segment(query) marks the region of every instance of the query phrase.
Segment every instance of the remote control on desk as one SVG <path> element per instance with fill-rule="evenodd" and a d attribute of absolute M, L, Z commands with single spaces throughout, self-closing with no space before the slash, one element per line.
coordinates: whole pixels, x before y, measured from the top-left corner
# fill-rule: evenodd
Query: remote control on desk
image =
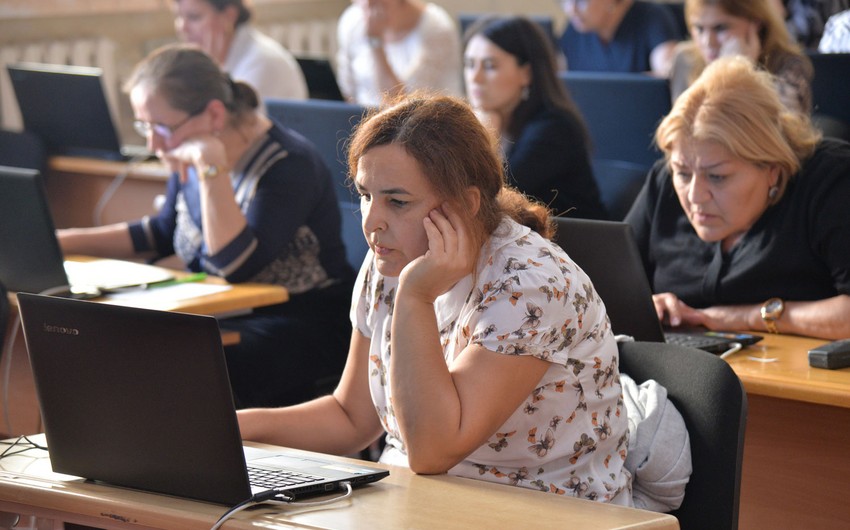
<path fill-rule="evenodd" d="M 824 344 L 808 351 L 808 357 L 810 366 L 819 368 L 836 369 L 850 367 L 850 339 L 843 339 Z"/>

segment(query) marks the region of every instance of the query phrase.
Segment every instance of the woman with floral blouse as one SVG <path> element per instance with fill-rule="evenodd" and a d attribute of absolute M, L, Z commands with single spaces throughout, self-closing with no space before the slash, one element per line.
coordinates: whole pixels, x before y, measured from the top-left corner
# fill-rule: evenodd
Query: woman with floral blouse
<path fill-rule="evenodd" d="M 548 210 L 507 187 L 496 144 L 466 104 L 454 98 L 414 94 L 364 120 L 354 134 L 348 153 L 352 179 L 360 195 L 364 233 L 372 249 L 362 265 L 353 295 L 351 315 L 354 328 L 348 360 L 341 382 L 333 394 L 295 407 L 240 410 L 239 421 L 244 439 L 337 454 L 356 453 L 386 431 L 382 462 L 406 466 L 422 474 L 446 473 L 604 502 L 631 506 L 631 478 L 624 466 L 628 433 L 618 369 L 618 352 L 605 309 L 587 275 L 553 242 Z"/>

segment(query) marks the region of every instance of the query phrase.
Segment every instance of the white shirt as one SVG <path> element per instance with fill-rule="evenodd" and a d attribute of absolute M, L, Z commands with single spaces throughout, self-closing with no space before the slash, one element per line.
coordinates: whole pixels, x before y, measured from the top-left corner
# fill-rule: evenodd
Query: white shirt
<path fill-rule="evenodd" d="M 419 88 L 440 91 L 448 95 L 462 96 L 462 54 L 459 30 L 451 16 L 441 7 L 428 3 L 425 8 L 416 27 L 402 40 L 395 42 L 385 42 L 383 46 L 388 61 L 397 78 L 404 83 L 407 93 Z M 339 46 L 337 56 L 338 81 L 343 94 L 361 105 L 376 106 L 382 102 L 382 94 L 376 85 L 374 72 L 376 68 L 366 33 L 363 9 L 351 4 L 340 17 L 337 28 Z"/>
<path fill-rule="evenodd" d="M 850 53 L 850 10 L 846 10 L 830 17 L 827 22 L 818 49 L 822 53 Z"/>
<path fill-rule="evenodd" d="M 502 355 L 532 355 L 552 364 L 529 397 L 485 443 L 450 470 L 449 474 L 582 498 L 631 506 L 630 475 L 624 466 L 628 444 L 627 418 L 618 371 L 618 351 L 603 302 L 596 294 L 589 277 L 557 246 L 526 227 L 506 218 L 484 246 L 474 275 L 467 276 L 434 302 L 444 355 L 448 366 L 471 343 Z M 392 404 L 393 397 L 390 381 L 392 311 L 398 278 L 381 276 L 377 270 L 370 250 L 354 288 L 351 314 L 353 326 L 370 340 L 369 382 L 372 399 L 387 434 L 387 445 L 380 461 L 396 465 L 409 465 Z"/>
<path fill-rule="evenodd" d="M 243 24 L 237 27 L 223 68 L 234 80 L 248 83 L 255 89 L 260 99 L 275 98 L 306 99 L 308 95 L 307 85 L 303 74 L 292 54 L 276 41 L 247 24 Z"/>

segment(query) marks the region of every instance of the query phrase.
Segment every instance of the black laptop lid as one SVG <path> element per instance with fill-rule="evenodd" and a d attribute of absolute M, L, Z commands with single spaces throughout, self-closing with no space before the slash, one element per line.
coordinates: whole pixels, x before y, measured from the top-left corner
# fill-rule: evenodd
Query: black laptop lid
<path fill-rule="evenodd" d="M 20 63 L 6 66 L 19 106 L 25 129 L 36 134 L 41 138 L 50 154 L 117 159 L 123 159 L 120 141 L 106 100 L 100 68 L 32 63 Z"/>
<path fill-rule="evenodd" d="M 248 499 L 251 493 L 217 322 L 213 317 L 139 309 L 38 295 L 19 294 L 18 300 L 53 470 L 118 485 L 229 505 Z"/>
<path fill-rule="evenodd" d="M 54 226 L 47 202 L 41 175 L 37 170 L 0 166 L 0 279 L 10 291 L 37 293 L 50 289 L 64 286 L 68 283 L 63 264 L 63 257 L 55 236 Z"/>
<path fill-rule="evenodd" d="M 629 335 L 639 341 L 665 342 L 664 335 L 652 301 L 652 293 L 630 225 L 623 222 L 603 221 L 556 217 L 557 229 L 556 241 L 567 253 L 590 277 L 594 286 L 604 302 L 615 334 Z"/>

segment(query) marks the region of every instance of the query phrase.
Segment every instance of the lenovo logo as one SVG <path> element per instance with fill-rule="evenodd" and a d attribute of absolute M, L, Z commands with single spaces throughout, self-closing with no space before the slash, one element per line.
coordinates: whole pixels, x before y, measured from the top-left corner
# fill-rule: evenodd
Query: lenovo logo
<path fill-rule="evenodd" d="M 48 333 L 54 333 L 68 335 L 72 335 L 76 336 L 80 334 L 79 330 L 75 328 L 45 324 L 43 326 L 43 330 Z"/>

